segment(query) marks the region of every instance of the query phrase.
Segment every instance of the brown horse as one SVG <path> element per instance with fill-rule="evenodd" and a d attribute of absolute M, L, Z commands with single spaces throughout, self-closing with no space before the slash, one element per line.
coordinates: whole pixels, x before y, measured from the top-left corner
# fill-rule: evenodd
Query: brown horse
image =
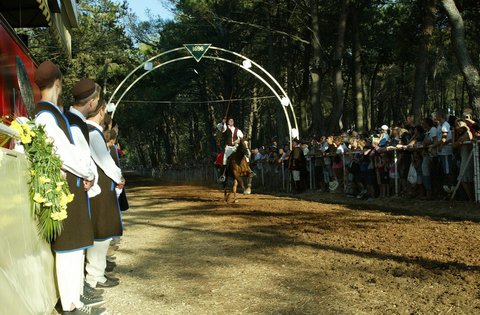
<path fill-rule="evenodd" d="M 230 195 L 227 191 L 227 182 L 229 177 L 233 177 L 233 186 L 232 190 L 234 195 L 234 202 L 238 202 L 236 198 L 236 194 L 238 185 L 239 183 L 242 188 L 243 194 L 250 194 L 251 192 L 252 179 L 254 175 L 250 168 L 247 160 L 248 150 L 244 141 L 240 139 L 240 142 L 235 152 L 231 154 L 227 161 L 226 178 L 223 183 L 224 191 L 224 201 L 228 203 L 229 195 Z M 245 188 L 244 183 L 243 176 L 248 176 L 248 181 L 247 188 Z"/>

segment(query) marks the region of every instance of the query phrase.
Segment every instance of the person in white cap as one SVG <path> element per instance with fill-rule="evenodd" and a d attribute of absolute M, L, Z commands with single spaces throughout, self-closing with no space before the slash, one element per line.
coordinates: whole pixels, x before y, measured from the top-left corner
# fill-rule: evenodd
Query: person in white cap
<path fill-rule="evenodd" d="M 382 132 L 380 136 L 379 142 L 379 146 L 383 147 L 387 145 L 387 144 L 390 140 L 390 137 L 388 133 L 389 127 L 386 125 L 382 125 L 381 128 L 381 132 Z"/>

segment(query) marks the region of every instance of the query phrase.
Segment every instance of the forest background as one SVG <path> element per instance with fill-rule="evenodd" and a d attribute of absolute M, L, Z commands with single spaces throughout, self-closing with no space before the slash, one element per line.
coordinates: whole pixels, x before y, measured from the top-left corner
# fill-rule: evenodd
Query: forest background
<path fill-rule="evenodd" d="M 79 78 L 89 77 L 102 85 L 107 100 L 119 83 L 137 66 L 151 57 L 187 43 L 207 43 L 242 54 L 261 65 L 275 77 L 286 91 L 295 109 L 301 137 L 306 139 L 353 129 L 361 133 L 376 129 L 383 124 L 394 125 L 405 120 L 406 115 L 413 114 L 417 122 L 441 108 L 451 115 L 460 114 L 466 106 L 480 113 L 480 78 L 478 72 L 480 64 L 480 3 L 474 0 L 321 0 L 165 0 L 173 11 L 173 19 L 166 19 L 150 11 L 147 20 L 142 21 L 130 10 L 128 3 L 109 0 L 79 0 L 79 27 L 72 31 L 72 56 L 65 55 L 53 42 L 48 29 L 18 30 L 29 37 L 29 46 L 38 62 L 50 59 L 60 64 L 64 75 L 64 98 L 66 108 L 71 104 L 71 87 Z M 219 149 L 215 126 L 228 112 L 251 141 L 252 147 L 270 144 L 274 138 L 281 144 L 287 144 L 289 132 L 282 107 L 269 89 L 249 73 L 230 64 L 208 60 L 196 61 L 189 60 L 162 67 L 152 72 L 130 90 L 116 111 L 115 118 L 120 124 L 120 140 L 129 164 L 156 168 L 166 164 L 181 164 L 207 160 Z"/>

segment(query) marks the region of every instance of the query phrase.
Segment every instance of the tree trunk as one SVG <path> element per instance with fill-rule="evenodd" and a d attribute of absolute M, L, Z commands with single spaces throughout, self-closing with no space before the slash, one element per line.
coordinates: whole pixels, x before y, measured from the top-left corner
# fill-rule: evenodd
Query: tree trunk
<path fill-rule="evenodd" d="M 253 97 L 250 107 L 250 110 L 247 121 L 246 121 L 244 133 L 247 138 L 250 139 L 250 143 L 253 139 L 253 125 L 257 112 L 256 113 L 257 108 L 257 104 L 258 100 L 256 98 L 258 94 L 257 92 L 257 88 L 253 87 L 252 95 Z"/>
<path fill-rule="evenodd" d="M 451 38 L 454 50 L 463 75 L 465 79 L 468 93 L 472 101 L 472 105 L 478 113 L 480 110 L 480 77 L 478 72 L 471 59 L 465 43 L 465 31 L 463 19 L 456 6 L 454 0 L 441 0 L 441 3 L 447 14 L 451 28 Z"/>
<path fill-rule="evenodd" d="M 328 129 L 330 133 L 338 131 L 339 127 L 339 121 L 343 113 L 344 95 L 343 87 L 344 83 L 342 76 L 342 62 L 344 50 L 344 41 L 347 17 L 347 8 L 350 0 L 342 0 L 341 11 L 340 17 L 338 23 L 337 34 L 337 38 L 332 63 L 333 61 L 333 106 L 329 122 L 329 127 Z"/>
<path fill-rule="evenodd" d="M 436 10 L 436 0 L 427 0 L 425 1 L 419 1 L 419 4 L 422 9 L 424 19 L 422 25 L 420 43 L 416 59 L 415 84 L 410 114 L 414 116 L 418 122 L 420 111 L 425 102 L 426 89 L 427 67 L 428 53 L 435 24 Z"/>
<path fill-rule="evenodd" d="M 205 128 L 205 134 L 207 138 L 208 147 L 205 149 L 209 152 L 213 152 L 217 151 L 216 138 L 215 140 L 216 128 L 216 124 L 215 117 L 215 113 L 214 109 L 212 105 L 208 103 L 204 103 L 202 106 L 202 113 L 204 114 Z M 203 80 L 198 82 L 198 86 L 200 94 L 200 100 L 203 102 L 208 102 L 209 99 L 207 89 L 205 78 Z"/>
<path fill-rule="evenodd" d="M 321 106 L 321 53 L 320 38 L 320 31 L 318 7 L 319 4 L 317 0 L 310 0 L 311 16 L 311 24 L 312 28 L 311 33 L 311 45 L 313 54 L 311 76 L 311 85 L 310 92 L 311 90 L 310 98 L 312 117 L 312 123 L 310 133 L 313 134 L 320 134 L 321 130 L 321 125 L 323 116 Z"/>
<path fill-rule="evenodd" d="M 354 97 L 356 108 L 356 129 L 359 133 L 365 131 L 364 124 L 364 110 L 363 97 L 361 65 L 361 48 L 359 32 L 359 26 L 358 15 L 355 9 L 352 15 L 353 31 L 354 33 L 353 38 L 354 46 L 353 44 L 354 62 L 354 71 L 353 80 L 354 82 L 353 87 Z"/>
<path fill-rule="evenodd" d="M 377 109 L 377 104 L 375 95 L 376 87 L 377 75 L 380 69 L 380 64 L 378 61 L 375 66 L 374 70 L 371 76 L 370 83 L 370 122 L 368 127 L 370 131 L 371 130 L 377 125 L 376 114 L 379 109 L 378 107 Z"/>

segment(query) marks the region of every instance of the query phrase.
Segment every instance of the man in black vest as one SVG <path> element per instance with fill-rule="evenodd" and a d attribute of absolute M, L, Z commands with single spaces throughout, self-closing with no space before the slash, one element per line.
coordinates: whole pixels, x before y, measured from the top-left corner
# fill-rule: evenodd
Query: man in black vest
<path fill-rule="evenodd" d="M 73 138 L 76 145 L 82 152 L 91 157 L 89 132 L 86 120 L 96 109 L 99 101 L 101 87 L 92 80 L 88 79 L 82 79 L 75 84 L 72 90 L 72 94 L 74 98 L 74 103 L 65 114 L 70 124 Z M 81 297 L 81 301 L 90 305 L 98 305 L 104 302 L 100 292 L 84 284 L 82 290 L 83 294 Z M 87 193 L 90 199 L 101 193 L 101 189 L 98 183 L 98 174 L 97 167 L 91 158 L 91 166 L 95 173 L 96 183 Z M 87 249 L 87 253 L 97 250 L 96 240 L 93 247 Z M 93 211 L 90 207 L 90 213 Z M 95 228 L 94 235 L 95 237 Z"/>
<path fill-rule="evenodd" d="M 90 156 L 86 156 L 74 143 L 69 122 L 57 105 L 58 99 L 62 90 L 62 77 L 58 66 L 50 61 L 44 61 L 37 69 L 34 76 L 35 83 L 40 87 L 41 99 L 35 108 L 35 124 L 44 126 L 47 136 L 52 139 L 55 150 L 62 161 L 62 169 L 66 176 L 70 191 L 74 194 L 74 198 L 67 208 L 68 217 L 63 221 L 63 230 L 52 243 L 52 248 L 55 253 L 55 261 L 56 277 L 62 308 L 65 314 L 73 314 L 77 315 L 90 314 L 100 315 L 105 313 L 105 309 L 97 308 L 86 305 L 80 300 L 83 274 L 83 254 L 85 249 L 93 245 L 93 230 L 89 215 L 87 191 L 92 187 L 95 174 L 91 167 Z"/>
<path fill-rule="evenodd" d="M 94 228 L 95 241 L 93 248 L 87 250 L 86 282 L 96 289 L 98 287 L 105 288 L 116 286 L 120 283 L 117 278 L 105 276 L 106 266 L 106 261 L 108 249 L 111 239 L 120 237 L 123 232 L 123 228 L 117 195 L 115 188 L 122 189 L 125 183 L 121 170 L 116 164 L 109 152 L 103 132 L 103 123 L 105 115 L 105 106 L 104 102 L 100 102 L 95 111 L 87 120 L 90 140 L 90 148 L 93 159 L 98 168 L 99 177 L 98 183 L 102 190 L 101 194 L 91 199 L 92 220 Z"/>
<path fill-rule="evenodd" d="M 225 149 L 223 159 L 223 163 L 221 173 L 220 181 L 225 181 L 225 175 L 227 160 L 230 155 L 235 151 L 238 144 L 243 137 L 244 136 L 241 130 L 234 126 L 234 118 L 229 118 L 227 123 L 227 118 L 225 117 L 222 122 L 217 125 L 217 129 L 223 133 L 223 138 L 225 145 Z"/>

